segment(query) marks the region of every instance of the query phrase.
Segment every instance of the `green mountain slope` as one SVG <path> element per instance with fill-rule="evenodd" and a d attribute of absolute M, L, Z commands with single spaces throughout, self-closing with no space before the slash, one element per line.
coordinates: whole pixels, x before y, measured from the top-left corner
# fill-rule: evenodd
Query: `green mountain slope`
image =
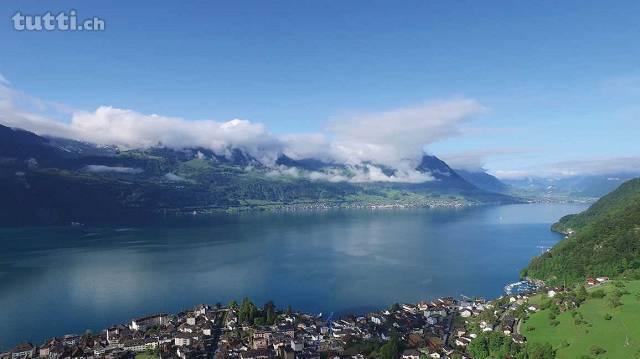
<path fill-rule="evenodd" d="M 640 272 L 640 178 L 627 181 L 614 191 L 600 199 L 587 210 L 579 214 L 566 216 L 553 226 L 554 230 L 569 235 L 548 252 L 533 259 L 522 275 L 545 280 L 551 283 L 578 283 L 590 276 L 617 276 L 624 273 L 636 277 Z"/>

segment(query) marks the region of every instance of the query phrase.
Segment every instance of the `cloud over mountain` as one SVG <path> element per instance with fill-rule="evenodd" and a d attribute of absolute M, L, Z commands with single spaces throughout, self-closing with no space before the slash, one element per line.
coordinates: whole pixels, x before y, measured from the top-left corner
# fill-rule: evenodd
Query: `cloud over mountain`
<path fill-rule="evenodd" d="M 460 125 L 485 109 L 476 100 L 463 98 L 430 102 L 415 106 L 374 113 L 362 113 L 330 119 L 326 132 L 318 133 L 273 135 L 263 124 L 240 119 L 226 121 L 204 120 L 189 120 L 182 118 L 140 113 L 133 110 L 102 105 L 93 111 L 72 110 L 58 111 L 60 107 L 22 93 L 10 87 L 9 83 L 0 81 L 0 120 L 3 124 L 32 131 L 38 134 L 69 138 L 104 145 L 116 145 L 123 148 L 143 148 L 160 145 L 174 148 L 195 147 L 207 148 L 223 155 L 232 148 L 242 149 L 266 164 L 272 164 L 282 152 L 293 158 L 314 158 L 353 165 L 366 162 L 392 166 L 398 169 L 398 175 L 414 181 L 425 180 L 424 175 L 415 172 L 414 168 L 422 155 L 424 146 L 439 140 L 461 134 Z M 369 171 L 363 181 L 376 179 L 399 180 L 386 175 L 376 166 Z M 54 110 L 62 113 L 63 120 L 54 120 L 50 114 Z"/>
<path fill-rule="evenodd" d="M 460 125 L 474 116 L 484 111 L 484 107 L 477 101 L 473 99 L 456 99 L 430 102 L 415 106 L 374 113 L 355 114 L 344 118 L 336 118 L 330 122 L 329 131 L 335 135 L 334 145 L 347 162 L 374 161 L 385 164 L 392 165 L 405 160 L 413 160 L 421 158 L 424 146 L 446 138 L 461 135 Z"/>
<path fill-rule="evenodd" d="M 208 119 L 196 120 L 143 113 L 111 106 L 101 106 L 92 111 L 74 109 L 62 104 L 46 101 L 15 89 L 7 79 L 0 74 L 0 124 L 20 128 L 40 134 L 126 148 L 143 148 L 160 145 L 174 148 L 199 147 L 210 149 L 220 155 L 230 155 L 233 148 L 243 150 L 274 170 L 273 174 L 305 176 L 314 180 L 366 182 L 370 181 L 407 182 L 422 182 L 434 179 L 429 175 L 415 170 L 426 146 L 448 138 L 464 135 L 471 128 L 467 122 L 486 110 L 477 100 L 469 98 L 456 98 L 422 103 L 417 105 L 376 112 L 362 112 L 336 116 L 329 120 L 324 131 L 315 133 L 272 134 L 264 124 L 242 119 L 220 121 Z M 565 161 L 521 169 L 496 169 L 491 172 L 501 178 L 514 178 L 532 176 L 560 177 L 632 172 L 640 167 L 640 156 L 621 157 Z M 529 150 L 508 148 L 465 151 L 443 156 L 452 167 L 470 170 L 482 170 L 487 158 L 520 154 Z M 348 166 L 355 175 L 347 178 L 341 172 L 292 172 L 275 165 L 276 160 L 282 153 L 293 159 L 313 158 L 330 163 L 339 163 Z M 394 174 L 383 171 L 384 166 L 396 169 Z"/>
<path fill-rule="evenodd" d="M 439 156 L 444 160 L 453 168 L 457 169 L 461 169 L 469 171 L 484 171 L 486 163 L 489 158 L 519 155 L 529 152 L 530 150 L 519 148 L 494 148 L 492 149 L 482 149 L 470 150 L 447 154 Z"/>

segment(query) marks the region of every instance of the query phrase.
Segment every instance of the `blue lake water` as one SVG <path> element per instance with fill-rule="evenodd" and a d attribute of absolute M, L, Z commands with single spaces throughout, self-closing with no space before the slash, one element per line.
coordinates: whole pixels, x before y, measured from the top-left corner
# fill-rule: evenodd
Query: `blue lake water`
<path fill-rule="evenodd" d="M 439 296 L 482 296 L 490 298 L 500 295 L 505 284 L 517 280 L 519 272 L 540 249 L 536 246 L 550 246 L 562 238 L 548 227 L 563 215 L 582 211 L 586 206 L 574 204 L 526 204 L 459 209 L 365 210 L 340 210 L 321 212 L 233 215 L 132 228 L 108 228 L 74 227 L 0 229 L 0 351 L 23 340 L 40 344 L 46 337 L 101 329 L 112 324 L 125 322 L 134 317 L 159 311 L 176 312 L 199 303 L 223 303 L 248 296 L 260 305 L 271 298 L 277 305 L 315 312 L 357 312 L 384 307 L 395 302 L 414 302 Z"/>

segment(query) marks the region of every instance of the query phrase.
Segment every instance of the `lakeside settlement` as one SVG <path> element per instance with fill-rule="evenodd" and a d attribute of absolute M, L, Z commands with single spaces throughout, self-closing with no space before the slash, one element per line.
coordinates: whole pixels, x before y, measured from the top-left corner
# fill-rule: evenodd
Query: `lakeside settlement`
<path fill-rule="evenodd" d="M 260 309 L 246 297 L 240 305 L 234 301 L 226 305 L 200 305 L 173 315 L 162 313 L 136 318 L 127 323 L 111 326 L 98 333 L 72 334 L 52 338 L 37 346 L 31 343 L 19 343 L 11 351 L 0 353 L 0 359 L 153 359 L 221 359 L 225 358 L 244 359 L 340 359 L 344 358 L 363 359 L 368 357 L 385 358 L 418 359 L 472 358 L 489 334 L 498 338 L 504 348 L 519 352 L 527 340 L 520 327 L 531 315 L 543 309 L 540 298 L 547 298 L 547 306 L 570 309 L 578 307 L 586 295 L 584 288 L 596 288 L 610 281 L 608 277 L 588 278 L 579 289 L 546 286 L 541 282 L 518 282 L 509 287 L 512 292 L 490 301 L 462 296 L 460 300 L 449 297 L 415 303 L 394 304 L 387 309 L 358 316 L 348 315 L 334 320 L 332 314 L 327 317 L 294 311 L 290 308 L 278 310 L 270 300 Z M 520 292 L 513 291 L 517 287 L 521 288 Z"/>
<path fill-rule="evenodd" d="M 125 359 L 149 355 L 164 358 L 237 358 L 242 359 L 347 357 L 360 358 L 364 356 L 357 351 L 358 344 L 369 342 L 388 342 L 393 336 L 412 347 L 404 351 L 402 358 L 417 359 L 424 352 L 432 358 L 447 358 L 457 350 L 450 345 L 451 340 L 459 341 L 454 320 L 477 314 L 486 309 L 486 302 L 482 300 L 457 301 L 452 298 L 440 298 L 432 301 L 413 304 L 396 304 L 389 309 L 360 316 L 348 316 L 334 320 L 321 316 L 287 310 L 278 312 L 269 302 L 263 309 L 264 317 L 249 317 L 260 312 L 252 303 L 246 301 L 239 305 L 232 303 L 226 306 L 216 305 L 199 305 L 192 309 L 173 315 L 162 313 L 134 319 L 128 323 L 109 327 L 98 333 L 89 333 L 51 338 L 39 346 L 28 343 L 19 344 L 9 352 L 0 354 L 0 359 L 21 359 L 44 358 L 50 359 L 87 358 Z"/>

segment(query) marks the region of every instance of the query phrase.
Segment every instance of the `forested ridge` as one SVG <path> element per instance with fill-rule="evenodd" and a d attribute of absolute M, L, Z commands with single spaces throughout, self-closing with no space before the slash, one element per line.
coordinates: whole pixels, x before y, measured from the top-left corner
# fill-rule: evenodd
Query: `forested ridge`
<path fill-rule="evenodd" d="M 566 238 L 561 241 L 548 252 L 533 259 L 527 268 L 522 271 L 522 276 L 542 279 L 552 284 L 570 284 L 584 281 L 586 277 L 605 276 L 615 277 L 623 275 L 640 279 L 640 177 L 623 183 L 618 189 L 603 197 L 582 213 L 563 217 L 552 228 L 556 231 L 566 234 Z"/>

